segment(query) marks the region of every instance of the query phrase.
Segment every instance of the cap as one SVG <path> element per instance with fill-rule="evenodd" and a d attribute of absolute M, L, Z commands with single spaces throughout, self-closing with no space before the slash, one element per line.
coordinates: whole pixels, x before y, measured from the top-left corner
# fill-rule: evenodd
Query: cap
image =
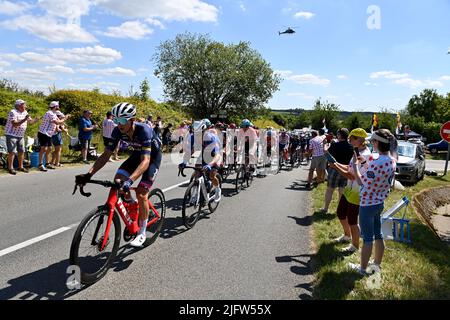
<path fill-rule="evenodd" d="M 85 110 L 84 109 L 83 114 L 89 113 L 90 114 L 94 113 L 90 110 Z"/>
<path fill-rule="evenodd" d="M 22 105 L 22 104 L 26 104 L 27 103 L 23 100 L 20 99 L 15 101 L 15 105 L 16 107 Z"/>
<path fill-rule="evenodd" d="M 53 101 L 49 104 L 49 108 L 52 108 L 59 107 L 59 102 L 57 101 Z"/>
<path fill-rule="evenodd" d="M 368 136 L 367 132 L 363 129 L 362 128 L 358 128 L 353 130 L 352 130 L 349 135 L 349 138 L 353 136 L 354 137 L 367 138 Z"/>

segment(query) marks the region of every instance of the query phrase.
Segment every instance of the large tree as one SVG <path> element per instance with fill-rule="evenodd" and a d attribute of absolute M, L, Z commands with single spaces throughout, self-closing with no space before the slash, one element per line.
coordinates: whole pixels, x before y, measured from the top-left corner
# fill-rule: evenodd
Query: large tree
<path fill-rule="evenodd" d="M 422 117 L 424 118 L 425 122 L 431 122 L 436 120 L 439 106 L 443 99 L 435 90 L 427 89 L 421 92 L 419 96 L 415 95 L 411 98 L 409 102 L 407 107 L 407 111 L 411 116 Z"/>
<path fill-rule="evenodd" d="M 154 58 L 156 65 L 155 75 L 159 77 L 163 83 L 166 97 L 180 103 L 191 111 L 195 117 L 208 117 L 221 111 L 227 111 L 228 117 L 254 117 L 264 106 L 278 89 L 281 80 L 279 76 L 275 74 L 271 67 L 261 56 L 257 51 L 253 50 L 247 42 L 227 45 L 213 40 L 208 36 L 186 33 L 178 36 L 173 40 L 164 41 L 158 48 Z"/>
<path fill-rule="evenodd" d="M 339 105 L 333 104 L 335 103 L 323 102 L 319 98 L 315 103 L 313 111 L 311 113 L 311 118 L 310 116 L 312 126 L 315 130 L 324 127 L 323 121 L 325 118 L 325 123 L 328 129 L 332 132 L 336 132 L 339 128 L 339 123 L 338 118 L 341 111 Z"/>

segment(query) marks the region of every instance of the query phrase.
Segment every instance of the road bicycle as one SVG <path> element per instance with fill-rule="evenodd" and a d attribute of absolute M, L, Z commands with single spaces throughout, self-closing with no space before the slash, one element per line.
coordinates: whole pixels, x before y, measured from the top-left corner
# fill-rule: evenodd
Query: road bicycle
<path fill-rule="evenodd" d="M 207 206 L 210 214 L 214 213 L 218 207 L 220 202 L 214 202 L 215 189 L 213 189 L 212 183 L 207 176 L 205 170 L 201 167 L 187 166 L 183 168 L 179 168 L 178 176 L 187 177 L 184 173 L 184 169 L 192 169 L 195 171 L 187 188 L 183 198 L 182 215 L 183 222 L 187 229 L 191 229 L 194 227 L 203 212 L 203 208 Z M 216 174 L 221 188 L 222 180 L 220 174 Z"/>
<path fill-rule="evenodd" d="M 98 207 L 86 215 L 79 225 L 74 235 L 70 250 L 70 264 L 80 267 L 81 277 L 81 283 L 87 285 L 93 284 L 105 276 L 118 252 L 121 236 L 121 225 L 119 217 L 121 218 L 125 225 L 123 237 L 126 242 L 132 241 L 136 236 L 140 228 L 138 224 L 139 207 L 138 203 L 125 201 L 121 192 L 121 185 L 117 182 L 91 180 L 87 183 L 99 185 L 111 189 L 106 204 Z M 155 242 L 159 235 L 163 226 L 166 210 L 166 205 L 164 193 L 159 189 L 154 189 L 149 192 L 148 201 L 150 209 L 146 232 L 147 238 L 144 247 L 148 246 Z M 73 195 L 80 186 L 80 194 L 86 197 L 90 197 L 92 193 L 84 193 L 84 185 L 75 185 Z M 136 188 L 132 188 L 129 190 L 136 190 Z"/>
<path fill-rule="evenodd" d="M 247 155 L 245 164 L 243 164 L 239 165 L 236 171 L 237 172 L 235 180 L 235 192 L 238 193 L 246 187 L 249 188 L 252 184 L 254 178 L 253 174 L 255 169 L 250 167 L 249 162 L 248 156 Z"/>

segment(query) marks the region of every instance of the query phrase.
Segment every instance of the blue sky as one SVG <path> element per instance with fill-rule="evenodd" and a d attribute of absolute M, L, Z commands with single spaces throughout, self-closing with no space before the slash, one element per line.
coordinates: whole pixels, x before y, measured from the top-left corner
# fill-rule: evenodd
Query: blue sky
<path fill-rule="evenodd" d="M 149 77 L 152 98 L 163 101 L 163 86 L 153 75 L 153 66 L 150 59 L 161 42 L 186 31 L 209 34 L 214 39 L 228 43 L 248 41 L 285 79 L 269 104 L 271 108 L 281 109 L 302 107 L 309 110 L 318 97 L 336 103 L 348 111 L 377 111 L 383 108 L 398 110 L 403 109 L 411 96 L 426 88 L 433 88 L 442 93 L 450 92 L 450 22 L 450 0 L 421 1 L 417 0 L 327 0 L 281 1 L 261 0 L 250 1 L 222 0 L 126 0 L 46 0 L 0 1 L 0 77 L 12 79 L 29 88 L 44 91 L 54 84 L 57 88 L 90 89 L 97 87 L 107 94 L 117 89 L 126 94 L 131 84 L 136 88 L 145 77 Z M 287 26 L 298 27 L 294 35 L 277 35 Z"/>

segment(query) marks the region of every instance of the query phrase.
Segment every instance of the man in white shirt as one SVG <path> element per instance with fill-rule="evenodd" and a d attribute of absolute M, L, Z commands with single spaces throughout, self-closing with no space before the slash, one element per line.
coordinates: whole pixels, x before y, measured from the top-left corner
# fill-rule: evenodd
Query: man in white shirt
<path fill-rule="evenodd" d="M 32 119 L 26 110 L 26 102 L 23 100 L 17 100 L 15 103 L 15 107 L 10 111 L 5 128 L 5 132 L 8 155 L 8 172 L 13 175 L 17 174 L 13 167 L 13 162 L 16 153 L 18 157 L 18 164 L 19 166 L 18 171 L 28 173 L 28 170 L 24 168 L 23 164 L 25 148 L 24 143 L 25 132 L 28 124 L 35 124 L 40 118 Z"/>
<path fill-rule="evenodd" d="M 113 120 L 114 116 L 112 115 L 111 111 L 108 111 L 102 125 L 103 137 L 103 139 L 105 147 L 112 141 L 112 137 L 111 136 L 112 132 L 117 125 L 115 124 Z M 114 152 L 114 158 L 110 160 L 111 162 L 115 161 L 119 161 L 120 159 L 118 156 L 118 152 L 120 145 L 119 143 L 118 145 Z"/>

